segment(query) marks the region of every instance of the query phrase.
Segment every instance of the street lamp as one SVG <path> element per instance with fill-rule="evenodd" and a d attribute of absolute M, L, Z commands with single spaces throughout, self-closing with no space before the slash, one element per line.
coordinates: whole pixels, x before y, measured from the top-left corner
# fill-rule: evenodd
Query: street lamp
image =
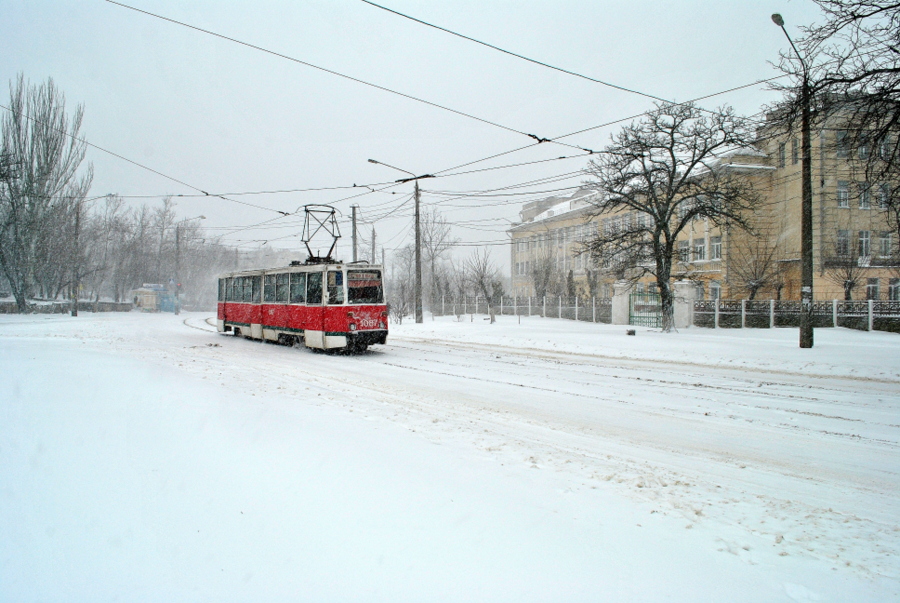
<path fill-rule="evenodd" d="M 426 178 L 432 178 L 435 176 L 428 174 L 417 176 L 412 172 L 372 159 L 368 159 L 368 162 L 385 166 L 410 175 L 412 177 L 396 180 L 397 183 L 403 183 L 411 181 L 415 182 L 414 194 L 415 204 L 415 290 L 414 294 L 415 300 L 415 323 L 423 323 L 422 290 L 421 251 L 420 220 L 420 194 L 418 180 Z"/>
<path fill-rule="evenodd" d="M 811 159 L 810 110 L 811 97 L 808 67 L 790 37 L 784 26 L 784 21 L 779 13 L 771 16 L 773 22 L 784 32 L 802 67 L 801 108 L 801 144 L 802 162 L 801 166 L 802 184 L 801 213 L 801 301 L 800 324 L 800 348 L 813 348 L 813 329 L 812 320 L 813 298 L 813 236 Z"/>
<path fill-rule="evenodd" d="M 175 241 L 176 245 L 175 256 L 175 270 L 174 279 L 175 283 L 174 298 L 174 311 L 177 316 L 180 312 L 180 306 L 178 297 L 179 293 L 180 279 L 180 232 L 182 225 L 186 222 L 193 220 L 204 220 L 207 218 L 203 215 L 200 215 L 193 218 L 185 218 L 179 221 L 176 225 L 176 234 Z"/>

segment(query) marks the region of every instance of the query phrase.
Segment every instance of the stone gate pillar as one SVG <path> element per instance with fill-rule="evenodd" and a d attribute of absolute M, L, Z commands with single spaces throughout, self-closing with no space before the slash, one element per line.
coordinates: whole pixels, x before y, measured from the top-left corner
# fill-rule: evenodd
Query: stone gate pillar
<path fill-rule="evenodd" d="M 616 325 L 629 325 L 629 297 L 632 291 L 633 287 L 631 283 L 627 281 L 616 281 L 613 286 L 614 291 L 611 303 L 611 324 Z"/>
<path fill-rule="evenodd" d="M 697 291 L 696 286 L 693 282 L 683 280 L 674 283 L 674 327 L 677 329 L 692 326 L 693 312 L 693 303 L 696 298 Z"/>

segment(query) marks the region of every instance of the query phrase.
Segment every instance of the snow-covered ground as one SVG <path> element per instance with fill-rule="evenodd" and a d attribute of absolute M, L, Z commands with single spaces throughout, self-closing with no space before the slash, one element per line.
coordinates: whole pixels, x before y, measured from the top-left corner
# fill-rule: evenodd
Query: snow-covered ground
<path fill-rule="evenodd" d="M 82 314 L 76 318 L 56 315 L 0 316 L 0 601 L 769 601 L 892 601 L 900 596 L 900 335 L 817 329 L 815 349 L 799 350 L 796 330 L 688 330 L 669 336 L 643 329 L 630 338 L 624 328 L 551 319 L 503 317 L 493 326 L 478 317 L 393 325 L 389 343 L 360 356 L 332 356 L 218 335 L 202 315 Z"/>

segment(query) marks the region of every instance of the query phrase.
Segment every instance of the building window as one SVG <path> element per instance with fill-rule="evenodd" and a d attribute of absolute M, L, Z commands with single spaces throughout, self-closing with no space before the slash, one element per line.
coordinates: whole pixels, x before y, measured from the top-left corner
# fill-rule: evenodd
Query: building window
<path fill-rule="evenodd" d="M 689 261 L 689 242 L 684 240 L 678 242 L 678 251 L 677 249 L 678 261 L 685 262 Z"/>
<path fill-rule="evenodd" d="M 861 160 L 867 160 L 869 156 L 869 146 L 867 140 L 862 140 L 858 149 L 858 158 Z"/>
<path fill-rule="evenodd" d="M 722 237 L 720 236 L 710 237 L 710 260 L 720 260 L 722 256 Z"/>
<path fill-rule="evenodd" d="M 839 158 L 847 158 L 849 155 L 848 136 L 846 131 L 840 130 L 836 132 L 836 156 Z"/>
<path fill-rule="evenodd" d="M 886 183 L 882 183 L 878 188 L 879 198 L 879 207 L 881 210 L 885 210 L 889 208 L 890 198 L 890 185 Z"/>
<path fill-rule="evenodd" d="M 837 207 L 841 208 L 845 208 L 849 207 L 849 181 L 838 181 L 837 186 Z"/>
<path fill-rule="evenodd" d="M 695 239 L 694 244 L 693 253 L 693 257 L 694 261 L 704 261 L 706 258 L 706 248 L 705 239 L 701 238 L 699 239 Z"/>
<path fill-rule="evenodd" d="M 863 182 L 858 183 L 859 197 L 859 209 L 871 209 L 871 195 L 870 184 Z"/>
<path fill-rule="evenodd" d="M 866 300 L 879 300 L 879 278 L 868 278 L 866 288 Z"/>
<path fill-rule="evenodd" d="M 880 233 L 879 242 L 879 253 L 880 257 L 885 258 L 889 258 L 892 254 L 892 233 L 889 231 L 884 231 Z"/>
<path fill-rule="evenodd" d="M 849 255 L 850 233 L 848 230 L 837 230 L 836 247 L 835 251 L 838 256 L 842 256 L 844 257 Z"/>
<path fill-rule="evenodd" d="M 786 143 L 779 143 L 778 148 L 778 167 L 783 168 L 786 164 Z"/>
<path fill-rule="evenodd" d="M 658 285 L 655 281 L 649 283 L 648 290 L 649 293 L 654 295 L 658 294 Z"/>
<path fill-rule="evenodd" d="M 798 138 L 793 138 L 791 148 L 791 160 L 792 164 L 796 165 L 799 160 L 799 148 L 800 146 Z"/>
<path fill-rule="evenodd" d="M 867 230 L 859 231 L 858 245 L 859 257 L 866 257 L 870 256 L 871 252 L 871 232 Z"/>
<path fill-rule="evenodd" d="M 892 301 L 900 301 L 900 278 L 891 278 L 889 281 L 888 299 Z"/>
<path fill-rule="evenodd" d="M 891 142 L 891 137 L 887 134 L 881 141 L 879 145 L 879 156 L 881 160 L 886 160 L 890 157 L 892 153 Z"/>
<path fill-rule="evenodd" d="M 717 300 L 721 298 L 721 285 L 719 281 L 714 280 L 710 282 L 709 293 L 709 298 L 712 300 Z"/>

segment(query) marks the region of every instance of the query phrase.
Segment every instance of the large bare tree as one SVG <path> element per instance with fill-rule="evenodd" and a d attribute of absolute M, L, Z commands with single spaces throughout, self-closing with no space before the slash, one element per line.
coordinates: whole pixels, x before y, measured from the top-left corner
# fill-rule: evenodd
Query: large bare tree
<path fill-rule="evenodd" d="M 60 216 L 69 215 L 69 208 L 79 208 L 91 186 L 92 172 L 90 166 L 79 175 L 78 171 L 85 156 L 85 144 L 80 136 L 83 108 L 79 105 L 71 116 L 66 113 L 64 96 L 50 79 L 39 85 L 31 85 L 20 75 L 10 86 L 9 110 L 4 113 L 0 126 L 2 133 L 0 156 L 5 158 L 4 174 L 0 181 L 0 269 L 8 282 L 20 312 L 27 312 L 27 298 L 33 291 L 36 267 L 43 261 L 42 251 L 58 249 L 58 238 L 66 235 L 66 229 L 60 230 L 57 223 Z"/>
<path fill-rule="evenodd" d="M 584 244 L 598 265 L 615 267 L 617 273 L 638 276 L 650 273 L 655 277 L 661 300 L 663 331 L 673 330 L 674 296 L 671 282 L 673 261 L 676 257 L 676 239 L 698 218 L 706 218 L 718 226 L 728 223 L 731 228 L 749 228 L 748 221 L 760 198 L 748 178 L 739 173 L 720 167 L 718 157 L 727 151 L 748 147 L 754 138 L 750 124 L 727 107 L 711 114 L 689 104 L 661 104 L 643 119 L 623 128 L 586 171 L 594 179 L 587 184 L 600 193 L 593 202 L 597 215 L 613 216 L 606 227 Z"/>

